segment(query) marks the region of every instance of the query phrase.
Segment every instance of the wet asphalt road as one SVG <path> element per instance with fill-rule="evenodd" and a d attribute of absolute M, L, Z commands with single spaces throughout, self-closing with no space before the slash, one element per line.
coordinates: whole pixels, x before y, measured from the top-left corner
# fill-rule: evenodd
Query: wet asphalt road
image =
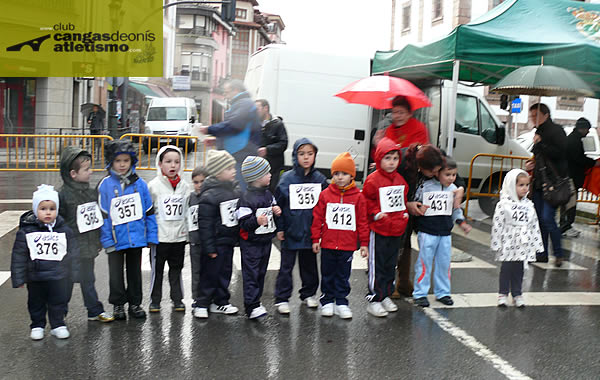
<path fill-rule="evenodd" d="M 523 308 L 472 307 L 428 310 L 418 309 L 405 300 L 396 300 L 400 310 L 383 319 L 377 319 L 367 314 L 365 299 L 367 280 L 364 269 L 356 269 L 352 271 L 350 303 L 355 316 L 349 321 L 323 318 L 293 297 L 290 316 L 278 316 L 272 306 L 276 270 L 268 271 L 263 301 L 271 314 L 260 321 L 249 321 L 241 314 L 234 316 L 212 315 L 204 322 L 191 316 L 190 299 L 185 300 L 188 307 L 185 313 L 171 312 L 166 281 L 161 313 L 149 315 L 145 320 L 130 319 L 106 324 L 89 322 L 77 284 L 66 322 L 73 336 L 63 342 L 51 337 L 47 328 L 45 340 L 37 342 L 30 341 L 25 289 L 11 289 L 10 280 L 0 285 L 0 379 L 104 379 L 108 378 L 247 379 L 269 378 L 296 379 L 332 378 L 337 379 L 428 379 L 505 379 L 508 373 L 516 373 L 536 379 L 600 379 L 600 306 L 580 306 L 576 300 L 565 306 L 530 306 Z M 598 252 L 599 231 L 597 227 L 577 225 L 586 232 L 572 244 L 569 253 L 572 262 L 584 270 L 547 270 L 531 266 L 524 280 L 524 292 L 599 292 L 600 267 Z M 498 266 L 490 268 L 465 268 L 452 270 L 452 293 L 497 293 Z M 0 199 L 24 199 L 30 196 L 32 183 L 55 179 L 56 174 L 38 174 L 34 180 L 24 175 L 11 177 L 9 186 L 2 185 Z M 495 266 L 488 246 L 471 238 L 454 236 L 454 245 Z M 106 301 L 108 297 L 107 258 L 102 253 L 96 261 L 97 287 L 100 299 L 110 311 Z M 15 231 L 0 237 L 0 271 L 10 270 L 10 253 Z M 242 306 L 241 271 L 235 269 L 231 287 L 233 305 Z M 144 308 L 148 307 L 150 271 L 144 270 Z M 184 280 L 186 298 L 190 296 L 189 261 L 186 256 Z M 0 204 L 0 211 L 27 208 L 26 204 Z M 475 229 L 485 234 L 489 233 L 489 224 L 474 223 Z M 0 173 L 2 184 L 8 183 L 5 173 Z M 297 271 L 295 292 L 299 286 Z"/>

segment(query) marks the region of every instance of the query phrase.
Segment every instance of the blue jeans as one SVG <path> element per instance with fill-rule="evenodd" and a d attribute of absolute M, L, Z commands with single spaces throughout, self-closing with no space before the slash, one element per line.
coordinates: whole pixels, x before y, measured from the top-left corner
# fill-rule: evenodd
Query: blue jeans
<path fill-rule="evenodd" d="M 435 269 L 433 274 L 434 280 L 434 293 L 437 299 L 450 295 L 450 272 L 451 250 L 451 235 L 444 236 L 430 235 L 419 231 L 418 236 L 419 248 L 420 252 L 415 265 L 414 285 L 413 298 L 419 298 L 426 297 L 430 289 L 431 275 L 433 262 L 435 259 Z"/>
<path fill-rule="evenodd" d="M 338 305 L 348 305 L 347 297 L 351 289 L 349 280 L 351 273 L 351 267 L 353 255 L 353 251 L 346 251 L 327 249 L 321 249 L 321 290 L 322 294 L 320 298 L 321 305 L 325 305 L 334 302 Z"/>
<path fill-rule="evenodd" d="M 548 202 L 544 201 L 542 190 L 536 190 L 533 195 L 533 201 L 538 218 L 544 247 L 544 253 L 538 256 L 548 256 L 548 237 L 550 236 L 552 243 L 555 258 L 562 258 L 563 254 L 561 244 L 561 232 L 555 221 L 556 208 L 551 206 Z"/>

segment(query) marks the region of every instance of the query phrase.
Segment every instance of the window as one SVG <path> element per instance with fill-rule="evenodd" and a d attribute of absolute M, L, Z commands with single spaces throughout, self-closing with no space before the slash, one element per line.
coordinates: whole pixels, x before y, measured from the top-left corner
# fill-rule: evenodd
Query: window
<path fill-rule="evenodd" d="M 402 30 L 409 30 L 411 25 L 411 8 L 410 4 L 403 6 L 402 23 Z"/>
<path fill-rule="evenodd" d="M 194 26 L 194 15 L 188 14 L 181 14 L 177 16 L 177 25 L 179 29 L 192 29 Z"/>
<path fill-rule="evenodd" d="M 481 130 L 481 135 L 484 139 L 490 143 L 497 143 L 496 132 L 497 126 L 495 121 L 490 113 L 484 105 L 480 103 L 480 108 Z"/>
<path fill-rule="evenodd" d="M 479 135 L 478 120 L 477 99 L 474 97 L 462 95 L 458 94 L 456 102 L 455 131 L 470 134 Z"/>
<path fill-rule="evenodd" d="M 210 61 L 211 56 L 207 54 L 199 53 L 193 53 L 192 58 L 192 80 L 208 81 L 208 77 Z"/>
<path fill-rule="evenodd" d="M 238 30 L 237 34 L 236 35 L 233 40 L 233 44 L 232 48 L 236 50 L 243 50 L 247 52 L 249 48 L 249 31 L 247 30 Z"/>
<path fill-rule="evenodd" d="M 240 8 L 236 8 L 236 19 L 241 19 L 245 20 L 247 17 L 247 10 L 245 9 Z"/>
<path fill-rule="evenodd" d="M 596 150 L 595 141 L 593 136 L 587 136 L 582 139 L 583 147 L 585 152 L 595 152 Z"/>
<path fill-rule="evenodd" d="M 569 96 L 561 96 L 557 98 L 557 110 L 583 111 L 584 101 L 585 103 L 585 97 Z"/>
<path fill-rule="evenodd" d="M 179 120 L 187 120 L 187 111 L 185 107 L 151 107 L 148 116 L 147 121 L 156 121 Z"/>
<path fill-rule="evenodd" d="M 192 62 L 192 53 L 190 52 L 182 52 L 181 55 L 181 67 L 180 74 L 184 76 L 189 76 L 190 74 Z"/>
<path fill-rule="evenodd" d="M 434 21 L 439 20 L 443 18 L 443 0 L 433 0 L 432 7 L 432 20 Z"/>

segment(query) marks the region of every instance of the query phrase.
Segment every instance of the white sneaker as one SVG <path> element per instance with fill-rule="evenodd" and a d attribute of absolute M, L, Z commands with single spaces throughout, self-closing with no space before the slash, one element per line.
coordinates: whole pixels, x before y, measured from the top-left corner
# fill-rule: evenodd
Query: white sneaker
<path fill-rule="evenodd" d="M 208 318 L 208 309 L 206 308 L 195 307 L 193 310 L 193 316 L 197 318 L 205 319 Z"/>
<path fill-rule="evenodd" d="M 336 306 L 332 303 L 329 303 L 325 305 L 322 305 L 320 311 L 320 315 L 324 317 L 329 317 L 333 316 L 334 312 L 334 306 Z"/>
<path fill-rule="evenodd" d="M 114 321 L 115 318 L 114 317 L 111 313 L 107 312 L 103 312 L 98 315 L 94 317 L 88 317 L 88 320 L 91 321 L 98 321 L 106 323 Z"/>
<path fill-rule="evenodd" d="M 37 327 L 32 329 L 31 330 L 30 338 L 33 340 L 40 340 L 44 338 L 44 328 Z"/>
<path fill-rule="evenodd" d="M 251 319 L 255 319 L 267 315 L 267 311 L 265 307 L 261 304 L 260 306 L 252 310 L 249 317 L 247 318 Z"/>
<path fill-rule="evenodd" d="M 319 305 L 319 301 L 317 297 L 313 295 L 304 299 L 303 302 L 304 303 L 310 308 L 317 308 Z"/>
<path fill-rule="evenodd" d="M 388 297 L 386 297 L 381 303 L 386 312 L 395 312 L 398 310 L 398 306 Z"/>
<path fill-rule="evenodd" d="M 217 313 L 229 315 L 236 314 L 239 310 L 238 308 L 230 304 L 225 305 L 221 305 L 211 304 L 210 307 L 210 312 L 213 313 Z"/>
<path fill-rule="evenodd" d="M 525 306 L 525 302 L 523 296 L 521 295 L 519 296 L 514 297 L 514 302 L 516 307 L 519 308 L 523 307 Z"/>
<path fill-rule="evenodd" d="M 368 313 L 376 317 L 384 317 L 388 315 L 388 313 L 385 309 L 381 302 L 371 302 L 368 304 L 367 311 Z"/>
<path fill-rule="evenodd" d="M 66 326 L 61 326 L 51 330 L 51 335 L 52 335 L 59 339 L 65 339 L 69 338 L 70 334 Z"/>
<path fill-rule="evenodd" d="M 279 313 L 282 314 L 289 314 L 290 312 L 289 303 L 287 302 L 282 302 L 275 304 Z"/>
<path fill-rule="evenodd" d="M 576 238 L 580 236 L 581 232 L 573 228 L 570 228 L 562 234 L 562 236 L 567 237 Z"/>
<path fill-rule="evenodd" d="M 498 295 L 498 300 L 497 304 L 499 307 L 503 307 L 507 306 L 507 295 L 501 294 Z"/>
<path fill-rule="evenodd" d="M 342 319 L 351 319 L 352 317 L 352 312 L 348 305 L 336 305 L 335 310 L 335 314 L 337 315 Z"/>

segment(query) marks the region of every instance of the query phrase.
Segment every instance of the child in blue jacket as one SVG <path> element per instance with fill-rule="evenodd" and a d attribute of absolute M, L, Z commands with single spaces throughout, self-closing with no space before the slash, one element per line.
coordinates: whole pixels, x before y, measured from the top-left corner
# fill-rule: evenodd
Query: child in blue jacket
<path fill-rule="evenodd" d="M 310 308 L 316 308 L 320 303 L 315 295 L 319 285 L 319 278 L 317 264 L 317 255 L 312 251 L 311 228 L 313 218 L 312 210 L 318 201 L 321 190 L 325 189 L 328 185 L 326 176 L 316 170 L 314 166 L 318 149 L 308 138 L 301 138 L 294 143 L 292 156 L 293 168 L 283 174 L 275 191 L 275 198 L 283 213 L 278 220 L 278 227 L 277 238 L 282 241 L 281 248 L 281 262 L 275 288 L 275 305 L 279 313 L 286 314 L 290 312 L 288 300 L 292 293 L 293 285 L 292 272 L 298 255 L 300 277 L 303 285 L 299 291 L 301 300 Z"/>
<path fill-rule="evenodd" d="M 137 162 L 136 150 L 130 141 L 119 140 L 107 143 L 105 150 L 108 174 L 98 185 L 99 203 L 104 219 L 104 223 L 101 229 L 101 242 L 108 255 L 109 267 L 109 302 L 114 305 L 114 317 L 117 321 L 126 319 L 124 304 L 129 303 L 128 313 L 136 318 L 145 318 L 146 312 L 141 308 L 142 296 L 141 254 L 143 247 L 158 244 L 157 224 L 154 213 L 153 202 L 147 184 L 135 172 L 135 166 Z M 125 261 L 127 266 L 127 288 L 125 284 L 123 270 Z"/>

